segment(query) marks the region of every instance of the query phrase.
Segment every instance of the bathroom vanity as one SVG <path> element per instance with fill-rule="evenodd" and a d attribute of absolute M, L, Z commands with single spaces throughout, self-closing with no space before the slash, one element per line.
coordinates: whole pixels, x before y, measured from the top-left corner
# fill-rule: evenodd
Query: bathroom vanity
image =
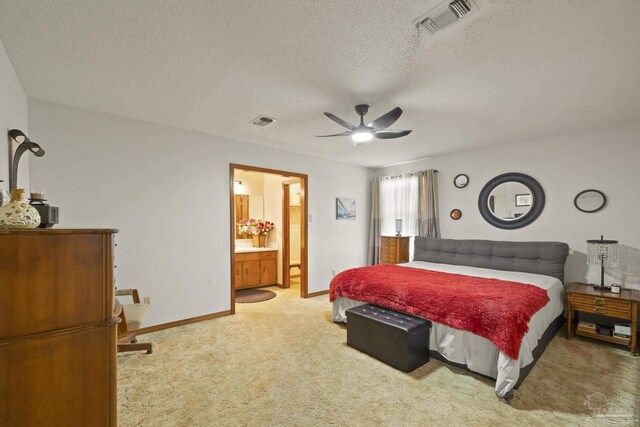
<path fill-rule="evenodd" d="M 277 248 L 245 248 L 237 247 L 235 251 L 234 271 L 235 279 L 235 289 L 252 288 L 277 284 Z"/>

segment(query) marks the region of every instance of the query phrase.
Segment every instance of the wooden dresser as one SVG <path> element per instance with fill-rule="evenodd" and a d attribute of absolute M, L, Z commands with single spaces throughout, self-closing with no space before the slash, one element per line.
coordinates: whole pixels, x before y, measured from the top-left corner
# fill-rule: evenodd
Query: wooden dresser
<path fill-rule="evenodd" d="M 250 288 L 277 284 L 277 250 L 271 251 L 264 251 L 235 253 L 234 265 L 235 285 L 235 289 Z"/>
<path fill-rule="evenodd" d="M 595 290 L 591 285 L 580 283 L 573 283 L 566 288 L 567 302 L 567 337 L 570 338 L 574 332 L 574 327 L 578 320 L 574 318 L 574 311 L 593 314 L 622 320 L 631 325 L 631 338 L 628 339 L 598 334 L 594 332 L 587 332 L 576 329 L 575 334 L 613 343 L 628 346 L 632 353 L 636 353 L 638 306 L 640 299 L 640 291 L 627 289 L 623 289 L 620 294 Z"/>
<path fill-rule="evenodd" d="M 113 234 L 117 231 L 109 229 L 37 229 L 24 231 L 0 230 L 0 425 L 4 427 L 57 426 L 116 426 L 117 404 L 116 397 L 116 338 L 118 318 L 113 316 Z"/>
<path fill-rule="evenodd" d="M 381 236 L 380 255 L 380 263 L 393 264 L 409 262 L 409 246 L 410 236 Z"/>

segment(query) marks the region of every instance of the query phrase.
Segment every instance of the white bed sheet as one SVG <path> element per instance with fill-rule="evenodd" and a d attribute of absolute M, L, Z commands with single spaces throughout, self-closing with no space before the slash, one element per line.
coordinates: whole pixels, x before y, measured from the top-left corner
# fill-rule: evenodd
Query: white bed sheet
<path fill-rule="evenodd" d="M 520 272 L 514 272 L 464 266 L 415 261 L 398 265 L 403 266 L 481 277 L 505 280 L 531 284 L 546 290 L 550 301 L 531 317 L 528 331 L 523 338 L 518 359 L 512 359 L 500 351 L 492 342 L 485 338 L 466 331 L 459 330 L 433 321 L 430 337 L 430 350 L 435 350 L 450 361 L 466 365 L 470 370 L 496 379 L 495 392 L 498 397 L 503 397 L 517 384 L 520 369 L 533 362 L 533 352 L 543 334 L 555 318 L 563 312 L 564 304 L 564 287 L 559 279 L 544 275 Z M 333 320 L 337 322 L 346 322 L 345 310 L 366 303 L 339 296 L 333 303 Z"/>

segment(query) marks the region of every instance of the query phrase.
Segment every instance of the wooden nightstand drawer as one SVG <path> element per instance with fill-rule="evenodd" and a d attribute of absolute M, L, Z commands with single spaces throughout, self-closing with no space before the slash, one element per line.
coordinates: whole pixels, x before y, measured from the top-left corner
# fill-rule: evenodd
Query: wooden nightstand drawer
<path fill-rule="evenodd" d="M 602 305 L 585 304 L 577 302 L 573 302 L 573 309 L 578 311 L 587 312 L 614 317 L 622 318 L 627 320 L 631 318 L 630 310 L 625 310 L 619 309 L 612 307 L 600 306 Z"/>
<path fill-rule="evenodd" d="M 574 304 L 585 304 L 597 306 L 600 306 L 617 310 L 630 311 L 631 307 L 631 301 L 621 301 L 608 298 L 587 295 L 573 294 L 572 297 Z"/>

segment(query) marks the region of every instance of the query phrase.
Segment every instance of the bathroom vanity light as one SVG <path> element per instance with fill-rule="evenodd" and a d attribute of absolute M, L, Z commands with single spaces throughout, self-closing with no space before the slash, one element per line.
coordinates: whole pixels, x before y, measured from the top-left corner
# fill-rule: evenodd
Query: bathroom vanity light
<path fill-rule="evenodd" d="M 237 194 L 244 194 L 245 189 L 244 188 L 243 182 L 239 180 L 234 180 L 234 193 Z"/>

